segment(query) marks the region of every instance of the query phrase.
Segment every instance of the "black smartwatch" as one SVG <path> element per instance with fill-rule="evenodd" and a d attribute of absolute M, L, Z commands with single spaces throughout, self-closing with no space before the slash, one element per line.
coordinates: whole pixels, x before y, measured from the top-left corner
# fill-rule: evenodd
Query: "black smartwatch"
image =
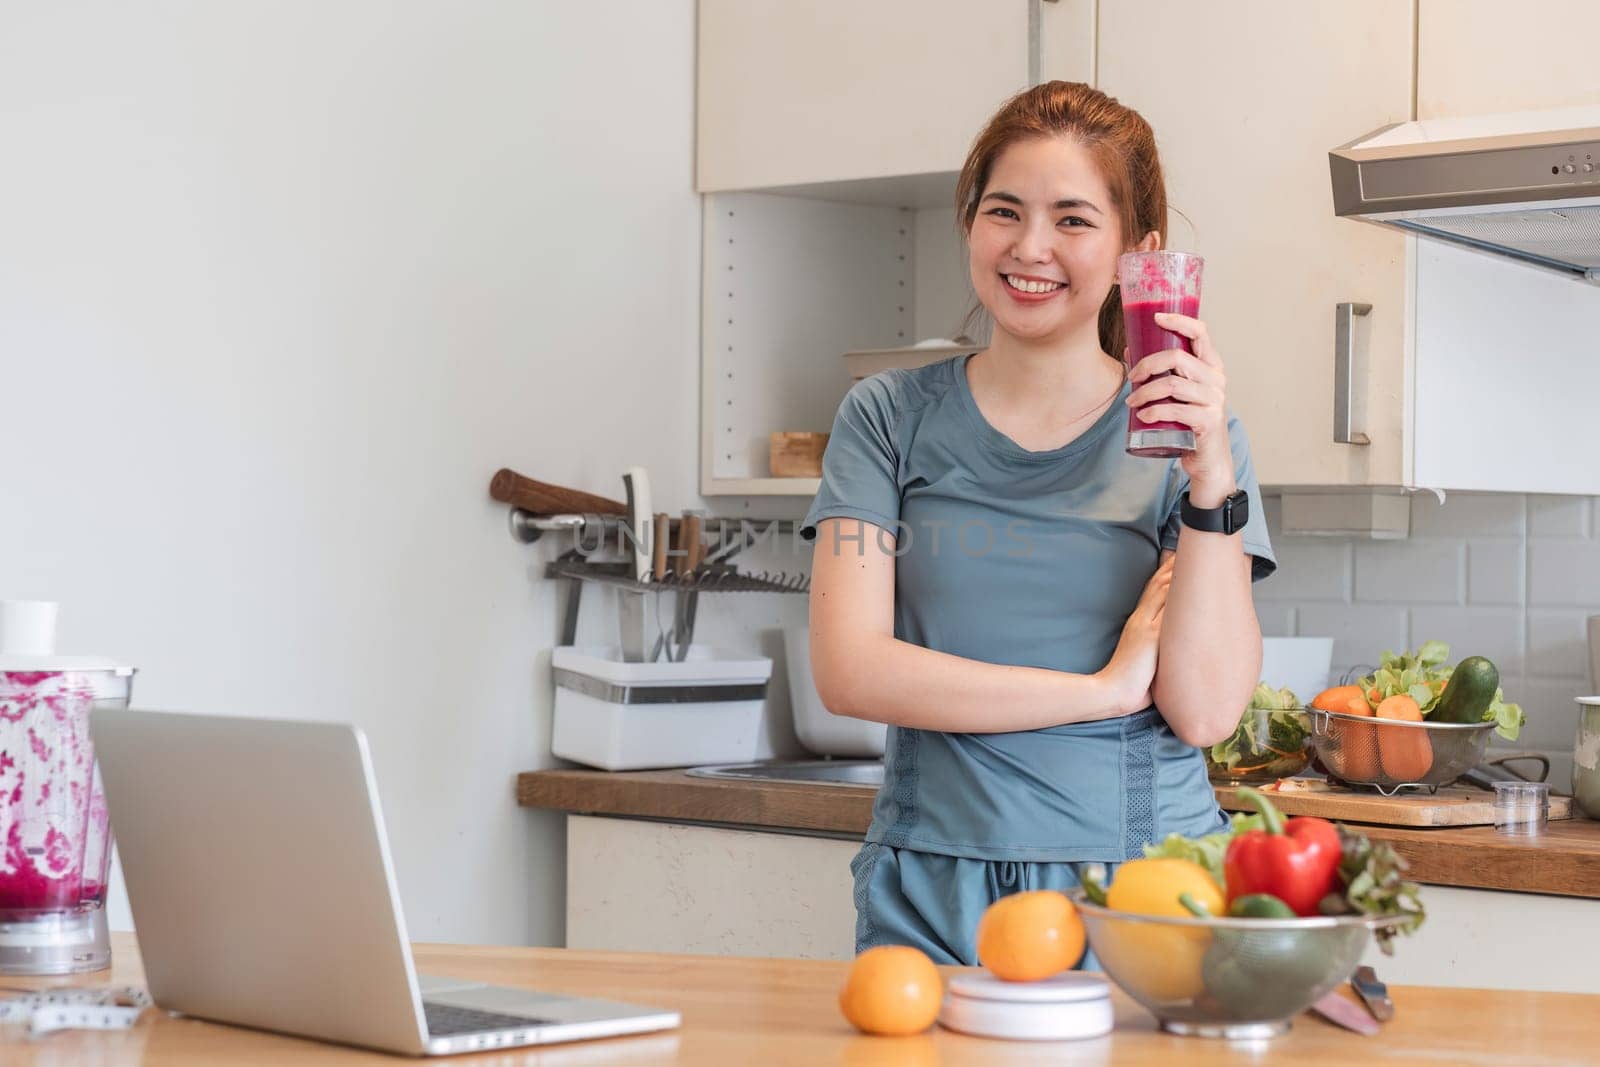
<path fill-rule="evenodd" d="M 1245 527 L 1249 518 L 1249 506 L 1246 491 L 1238 490 L 1225 499 L 1219 507 L 1206 509 L 1193 506 L 1187 490 L 1181 495 L 1180 516 L 1183 524 L 1200 531 L 1222 533 L 1229 536 Z"/>

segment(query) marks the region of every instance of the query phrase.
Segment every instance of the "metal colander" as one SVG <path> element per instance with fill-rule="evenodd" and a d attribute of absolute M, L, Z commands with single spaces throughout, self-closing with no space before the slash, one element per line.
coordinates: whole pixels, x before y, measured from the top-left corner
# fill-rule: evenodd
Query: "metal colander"
<path fill-rule="evenodd" d="M 1352 715 L 1308 708 L 1311 719 L 1311 746 L 1328 774 L 1353 785 L 1371 785 L 1387 796 L 1407 788 L 1424 788 L 1433 793 L 1480 762 L 1495 725 L 1494 721 L 1466 724 L 1412 722 Z"/>

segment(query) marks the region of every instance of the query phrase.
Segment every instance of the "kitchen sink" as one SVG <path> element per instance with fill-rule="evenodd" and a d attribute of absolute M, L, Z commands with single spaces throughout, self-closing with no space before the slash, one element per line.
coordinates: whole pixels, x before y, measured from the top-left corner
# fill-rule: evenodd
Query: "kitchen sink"
<path fill-rule="evenodd" d="M 808 761 L 783 761 L 695 767 L 685 771 L 690 776 L 715 779 L 796 782 L 814 784 L 878 788 L 884 780 L 884 763 L 880 760 L 812 760 Z"/>

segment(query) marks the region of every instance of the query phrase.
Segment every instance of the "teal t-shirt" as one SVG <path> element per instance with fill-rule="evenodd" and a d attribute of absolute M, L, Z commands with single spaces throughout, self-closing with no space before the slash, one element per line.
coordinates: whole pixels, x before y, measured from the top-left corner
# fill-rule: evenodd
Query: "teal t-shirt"
<path fill-rule="evenodd" d="M 986 422 L 970 393 L 963 356 L 917 369 L 886 371 L 857 383 L 838 410 L 823 462 L 821 485 L 801 528 L 804 538 L 817 539 L 817 523 L 830 518 L 858 519 L 896 535 L 895 635 L 920 646 L 979 661 L 1090 674 L 1106 665 L 1163 549 L 1177 548 L 1180 498 L 1189 481 L 1177 460 L 1131 457 L 1125 452 L 1126 406 L 1115 402 L 1087 431 L 1061 449 L 1030 453 Z M 1173 832 L 1204 833 L 1223 825 L 1200 751 L 1180 741 L 1153 707 L 1123 718 L 1022 732 L 950 733 L 890 726 L 886 746 L 886 781 L 877 796 L 867 839 L 902 848 L 973 858 L 1042 861 L 1119 860 L 1139 856 L 1143 844 Z M 1241 538 L 1258 580 L 1276 568 L 1245 434 L 1236 417 L 1228 422 L 1238 485 L 1249 494 L 1251 514 Z M 821 538 L 813 551 L 859 551 L 854 543 Z M 844 522 L 843 538 L 863 532 L 858 523 Z"/>

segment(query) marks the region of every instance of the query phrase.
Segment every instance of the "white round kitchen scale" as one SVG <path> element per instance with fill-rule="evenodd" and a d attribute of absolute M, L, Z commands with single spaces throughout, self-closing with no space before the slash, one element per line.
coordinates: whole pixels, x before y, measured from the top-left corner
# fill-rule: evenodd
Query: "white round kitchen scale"
<path fill-rule="evenodd" d="M 976 1036 L 1020 1040 L 1067 1040 L 1095 1038 L 1111 1032 L 1114 1023 L 1108 982 L 1099 975 L 1076 972 L 1067 972 L 1050 978 L 1029 982 L 1004 981 L 987 973 L 957 976 L 950 979 L 937 1021 L 948 1029 Z"/>

